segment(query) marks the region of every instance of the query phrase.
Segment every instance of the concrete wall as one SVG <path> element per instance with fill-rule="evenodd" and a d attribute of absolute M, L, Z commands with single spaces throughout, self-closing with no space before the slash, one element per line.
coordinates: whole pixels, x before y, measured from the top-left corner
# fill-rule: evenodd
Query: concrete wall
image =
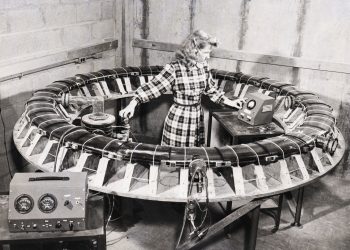
<path fill-rule="evenodd" d="M 9 178 L 6 166 L 6 155 L 3 143 L 6 139 L 11 167 L 26 164 L 17 161 L 11 136 L 13 125 L 23 111 L 23 104 L 31 95 L 33 91 L 55 80 L 82 72 L 86 72 L 116 65 L 163 65 L 172 59 L 173 53 L 141 49 L 132 47 L 132 38 L 140 38 L 164 42 L 179 43 L 193 30 L 202 29 L 216 36 L 220 42 L 220 48 L 288 57 L 291 56 L 333 62 L 350 63 L 350 2 L 341 0 L 328 1 L 324 0 L 293 0 L 289 1 L 271 0 L 160 0 L 1 0 L 0 8 L 0 77 L 12 73 L 17 73 L 38 65 L 53 63 L 60 59 L 61 52 L 111 39 L 119 39 L 119 49 L 103 53 L 103 59 L 90 61 L 80 65 L 70 65 L 13 80 L 0 83 L 0 105 L 5 123 L 5 138 L 4 127 L 0 122 L 0 190 L 7 187 Z M 314 91 L 334 106 L 337 113 L 339 127 L 349 142 L 350 138 L 348 118 L 350 109 L 349 97 L 350 93 L 349 85 L 350 79 L 349 74 L 329 72 L 214 58 L 211 62 L 212 68 L 235 71 L 291 82 L 302 88 Z M 168 105 L 167 100 L 162 100 L 160 105 L 150 106 L 156 117 L 151 116 L 135 125 L 141 131 L 151 131 L 157 136 L 161 129 L 158 121 L 167 113 Z M 336 174 L 343 175 L 349 174 L 348 151 L 343 161 Z M 159 129 L 152 129 L 157 123 Z"/>
<path fill-rule="evenodd" d="M 29 69 L 54 63 L 61 60 L 65 52 L 70 50 L 117 39 L 120 43 L 122 31 L 121 27 L 122 5 L 122 0 L 0 0 L 0 77 L 22 72 Z M 105 68 L 110 68 L 121 64 L 121 53 L 119 49 L 103 52 L 102 59 L 90 60 L 82 64 L 72 64 L 30 75 L 17 79 L 0 82 L 0 105 L 5 127 L 0 121 L 0 191 L 8 189 L 9 176 L 7 167 L 6 152 L 4 145 L 5 140 L 7 145 L 9 163 L 12 171 L 15 171 L 15 166 L 20 167 L 27 163 L 20 161 L 12 141 L 12 130 L 15 123 L 24 110 L 24 103 L 36 89 L 40 88 L 56 80 L 62 79 L 80 73 L 84 73 Z"/>
<path fill-rule="evenodd" d="M 288 57 L 297 57 L 339 63 L 345 63 L 350 64 L 350 13 L 350 1 L 335 0 L 331 2 L 326 0 L 293 0 L 289 1 L 271 0 L 185 0 L 177 1 L 165 0 L 161 1 L 153 0 L 134 0 L 132 20 L 134 24 L 132 32 L 135 38 L 140 38 L 163 42 L 179 43 L 192 31 L 196 29 L 202 29 L 216 36 L 220 42 L 220 49 L 239 50 L 255 53 Z M 350 74 L 305 69 L 241 61 L 218 59 L 211 59 L 211 67 L 234 71 L 238 71 L 259 76 L 266 76 L 277 80 L 290 82 L 304 89 L 314 91 L 334 107 L 337 114 L 338 124 L 347 141 L 350 141 L 349 124 L 348 118 L 350 109 L 349 94 L 350 96 Z M 127 56 L 127 61 L 134 65 L 162 65 L 170 61 L 174 53 L 133 48 Z M 342 163 L 335 172 L 341 176 L 349 173 L 348 151 Z M 152 123 L 151 117 L 148 121 Z"/>

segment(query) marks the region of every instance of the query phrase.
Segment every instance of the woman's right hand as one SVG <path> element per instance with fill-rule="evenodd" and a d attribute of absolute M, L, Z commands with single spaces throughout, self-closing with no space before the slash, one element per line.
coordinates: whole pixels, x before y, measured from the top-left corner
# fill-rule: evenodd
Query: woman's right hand
<path fill-rule="evenodd" d="M 129 104 L 129 105 L 124 108 L 125 109 L 120 110 L 119 115 L 124 118 L 129 118 L 133 117 L 135 109 L 138 103 L 136 102 L 138 101 L 132 100 Z"/>

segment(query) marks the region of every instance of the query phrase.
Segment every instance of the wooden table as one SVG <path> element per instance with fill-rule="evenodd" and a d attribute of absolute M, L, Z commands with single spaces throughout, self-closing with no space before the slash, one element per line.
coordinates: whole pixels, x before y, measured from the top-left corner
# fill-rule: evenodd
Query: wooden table
<path fill-rule="evenodd" d="M 266 138 L 280 135 L 284 134 L 284 130 L 280 127 L 274 122 L 269 123 L 263 125 L 253 126 L 238 119 L 238 112 L 230 110 L 228 111 L 209 111 L 208 129 L 207 146 L 210 146 L 211 137 L 212 119 L 215 118 L 218 122 L 231 136 L 231 145 L 236 145 L 242 143 L 247 143 Z"/>
<path fill-rule="evenodd" d="M 0 204 L 0 250 L 2 245 L 7 244 L 13 245 L 27 243 L 65 242 L 68 241 L 82 241 L 89 240 L 93 242 L 94 249 L 102 250 L 106 249 L 106 233 L 105 229 L 104 206 L 104 201 L 103 196 L 95 196 L 88 199 L 87 206 L 87 218 L 86 225 L 87 229 L 82 231 L 51 232 L 17 232 L 13 233 L 9 232 L 8 217 L 8 199 L 6 204 Z"/>
<path fill-rule="evenodd" d="M 238 112 L 230 110 L 212 110 L 209 112 L 207 142 L 207 146 L 210 146 L 211 140 L 212 119 L 215 118 L 220 125 L 231 135 L 231 145 L 235 145 L 252 142 L 266 138 L 284 134 L 284 130 L 274 122 L 262 125 L 254 126 L 244 122 L 238 119 Z M 303 200 L 304 186 L 298 189 L 296 205 L 294 217 L 294 221 L 291 225 L 301 226 L 300 222 L 302 205 Z M 271 232 L 276 232 L 279 228 L 283 199 L 283 194 L 279 196 L 278 203 L 276 207 L 276 213 L 267 213 L 275 219 L 275 225 Z M 255 249 L 255 243 L 252 237 L 256 236 L 257 225 L 259 216 L 256 214 L 252 213 L 251 216 L 256 219 L 252 221 L 253 226 L 251 228 L 251 246 L 249 249 Z M 228 201 L 226 208 L 228 214 L 231 210 L 232 206 L 232 202 Z M 287 192 L 286 195 L 291 196 L 291 192 Z M 267 211 L 272 209 L 266 209 Z"/>

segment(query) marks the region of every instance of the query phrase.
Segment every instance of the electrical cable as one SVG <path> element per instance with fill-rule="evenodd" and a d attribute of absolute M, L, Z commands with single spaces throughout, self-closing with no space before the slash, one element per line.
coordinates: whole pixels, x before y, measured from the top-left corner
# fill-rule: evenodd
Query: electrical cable
<path fill-rule="evenodd" d="M 111 218 L 113 211 L 115 202 L 114 204 L 115 197 L 114 199 L 114 194 L 112 197 L 112 205 L 111 209 L 109 213 L 109 218 L 108 216 L 107 222 L 105 226 L 107 228 Z"/>
<path fill-rule="evenodd" d="M 199 226 L 195 225 L 194 221 L 191 221 L 194 230 L 190 229 L 190 235 L 194 233 L 196 233 L 195 237 L 196 236 L 200 238 L 204 237 L 206 233 L 207 233 L 211 223 L 211 217 L 210 213 L 208 209 L 209 204 L 208 189 L 208 179 L 205 171 L 199 167 L 197 167 L 193 172 L 190 182 L 190 183 L 187 195 L 189 198 L 192 194 L 192 191 L 194 183 L 195 175 L 201 173 L 202 175 L 203 180 L 204 178 L 206 197 L 206 204 L 205 208 L 202 209 L 198 201 L 199 200 L 194 199 L 197 205 L 199 210 L 202 212 L 201 219 Z M 177 249 L 179 245 L 183 234 L 186 222 L 187 216 L 188 216 L 187 205 L 185 208 L 184 214 L 183 221 L 179 237 L 177 243 L 176 247 Z M 202 228 L 207 218 L 209 218 L 209 226 L 208 226 L 202 230 Z M 195 160 L 194 160 L 189 164 L 189 168 L 191 168 L 192 164 L 199 159 Z M 209 158 L 208 161 L 209 163 Z"/>
<path fill-rule="evenodd" d="M 7 162 L 7 166 L 9 174 L 12 180 L 13 176 L 13 175 L 10 167 L 8 155 L 6 140 L 6 130 L 4 120 L 2 115 L 2 111 L 0 106 L 0 115 L 3 127 L 3 136 L 4 140 L 5 152 Z"/>

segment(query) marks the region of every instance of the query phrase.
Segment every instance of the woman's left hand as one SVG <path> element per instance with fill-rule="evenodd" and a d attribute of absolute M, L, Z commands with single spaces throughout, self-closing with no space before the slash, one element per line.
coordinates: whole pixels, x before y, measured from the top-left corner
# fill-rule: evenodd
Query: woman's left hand
<path fill-rule="evenodd" d="M 246 102 L 246 98 L 240 98 L 233 100 L 231 100 L 227 98 L 226 97 L 223 101 L 224 104 L 231 107 L 239 109 L 242 109 L 243 105 Z"/>

